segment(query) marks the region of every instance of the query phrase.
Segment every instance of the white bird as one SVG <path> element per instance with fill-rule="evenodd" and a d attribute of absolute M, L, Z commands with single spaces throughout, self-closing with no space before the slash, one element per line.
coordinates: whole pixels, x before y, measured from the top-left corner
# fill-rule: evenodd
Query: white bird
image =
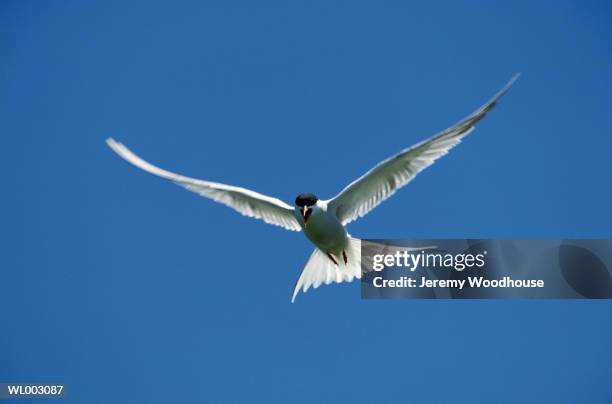
<path fill-rule="evenodd" d="M 489 101 L 462 121 L 424 141 L 416 144 L 381 162 L 342 190 L 339 194 L 329 200 L 321 200 L 311 193 L 304 193 L 297 196 L 293 207 L 282 201 L 244 188 L 187 177 L 161 169 L 140 158 L 123 145 L 110 137 L 106 141 L 109 147 L 128 162 L 152 174 L 173 181 L 189 190 L 223 204 L 246 216 L 261 219 L 265 222 L 294 231 L 303 231 L 316 248 L 308 260 L 295 285 L 291 301 L 293 302 L 300 289 L 306 292 L 310 287 L 317 288 L 323 283 L 350 281 L 361 277 L 360 252 L 360 240 L 352 237 L 347 233 L 345 225 L 365 215 L 412 180 L 418 173 L 446 154 L 474 129 L 475 124 L 494 108 L 499 99 L 508 91 L 519 75 L 517 74 Z"/>

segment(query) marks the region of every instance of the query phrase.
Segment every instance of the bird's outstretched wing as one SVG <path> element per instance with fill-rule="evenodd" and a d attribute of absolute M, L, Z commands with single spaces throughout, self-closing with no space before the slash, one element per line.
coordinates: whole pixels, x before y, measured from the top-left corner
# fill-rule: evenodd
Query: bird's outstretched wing
<path fill-rule="evenodd" d="M 170 180 L 183 187 L 202 196 L 221 203 L 233 209 L 246 216 L 261 219 L 267 223 L 283 227 L 293 231 L 300 231 L 301 227 L 294 216 L 292 207 L 278 199 L 263 195 L 247 189 L 183 176 L 159 168 L 138 157 L 125 146 L 111 138 L 105 141 L 111 149 L 124 159 L 137 167 L 154 175 Z"/>
<path fill-rule="evenodd" d="M 402 151 L 398 154 L 383 161 L 342 190 L 338 195 L 328 201 L 329 208 L 334 209 L 339 220 L 344 225 L 353 221 L 365 215 L 413 179 L 418 173 L 432 164 L 439 158 L 444 155 L 474 129 L 474 125 L 484 117 L 496 104 L 501 97 L 508 91 L 519 75 L 517 74 L 488 102 L 459 123 L 437 134 L 430 138 Z"/>

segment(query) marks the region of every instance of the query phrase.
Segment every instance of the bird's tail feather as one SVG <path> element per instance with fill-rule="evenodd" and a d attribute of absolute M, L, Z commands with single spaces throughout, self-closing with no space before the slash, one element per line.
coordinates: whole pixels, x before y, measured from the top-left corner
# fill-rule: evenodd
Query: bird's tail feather
<path fill-rule="evenodd" d="M 346 264 L 342 253 L 333 257 L 337 264 L 328 257 L 326 253 L 316 248 L 311 255 L 297 281 L 293 292 L 292 303 L 293 303 L 300 289 L 305 293 L 310 287 L 317 288 L 322 284 L 349 282 L 356 278 L 361 279 L 361 240 L 355 238 L 349 237 L 349 241 L 345 249 L 346 257 Z"/>

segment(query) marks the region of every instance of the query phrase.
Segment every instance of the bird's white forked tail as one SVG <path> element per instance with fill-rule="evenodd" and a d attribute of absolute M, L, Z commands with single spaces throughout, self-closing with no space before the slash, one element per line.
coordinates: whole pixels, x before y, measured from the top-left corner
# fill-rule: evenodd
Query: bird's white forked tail
<path fill-rule="evenodd" d="M 326 253 L 316 248 L 311 255 L 300 275 L 295 286 L 291 302 L 293 303 L 300 289 L 305 293 L 310 287 L 317 288 L 322 284 L 329 284 L 333 282 L 339 283 L 344 282 L 351 282 L 354 278 L 361 279 L 361 240 L 349 236 L 349 241 L 346 250 L 347 261 L 345 264 L 343 256 L 334 256 L 335 263 L 330 259 Z"/>

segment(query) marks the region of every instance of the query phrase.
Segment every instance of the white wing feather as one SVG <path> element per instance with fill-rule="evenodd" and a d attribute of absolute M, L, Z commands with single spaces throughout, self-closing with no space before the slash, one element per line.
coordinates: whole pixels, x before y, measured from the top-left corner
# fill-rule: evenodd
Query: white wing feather
<path fill-rule="evenodd" d="M 111 138 L 105 141 L 111 149 L 124 159 L 137 167 L 154 175 L 170 180 L 183 187 L 202 196 L 223 204 L 246 216 L 261 219 L 267 223 L 279 226 L 292 231 L 300 231 L 301 227 L 294 216 L 292 207 L 280 200 L 243 188 L 187 177 L 164 170 L 151 164 L 137 156 L 125 146 Z"/>
<path fill-rule="evenodd" d="M 342 190 L 338 195 L 328 201 L 328 206 L 336 211 L 336 215 L 343 225 L 351 222 L 365 215 L 408 183 L 421 171 L 431 165 L 439 158 L 443 156 L 473 130 L 476 123 L 482 119 L 489 111 L 493 109 L 499 99 L 508 91 L 519 75 L 517 74 L 488 102 L 469 116 L 454 126 L 383 161 Z"/>

